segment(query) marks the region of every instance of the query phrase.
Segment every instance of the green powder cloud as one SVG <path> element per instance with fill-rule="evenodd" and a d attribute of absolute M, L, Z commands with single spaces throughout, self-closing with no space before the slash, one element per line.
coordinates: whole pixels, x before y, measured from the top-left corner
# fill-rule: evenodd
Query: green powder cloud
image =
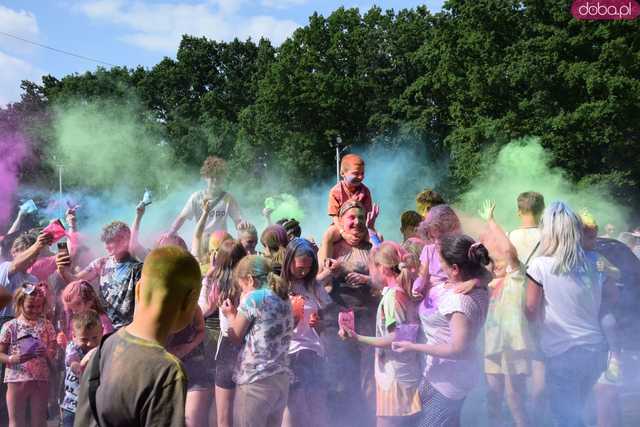
<path fill-rule="evenodd" d="M 469 213 L 475 213 L 485 198 L 497 201 L 496 219 L 509 230 L 518 226 L 517 208 L 516 201 L 518 194 L 527 191 L 536 191 L 543 194 L 546 204 L 556 200 L 562 200 L 568 202 L 576 212 L 586 208 L 592 213 L 601 228 L 607 223 L 615 224 L 620 232 L 626 225 L 629 210 L 616 202 L 606 188 L 599 186 L 582 186 L 572 182 L 561 169 L 552 167 L 550 154 L 543 148 L 537 138 L 526 138 L 513 141 L 502 148 L 494 158 L 490 158 L 486 154 L 483 164 L 483 173 L 473 183 L 472 189 L 460 197 L 458 208 Z"/>

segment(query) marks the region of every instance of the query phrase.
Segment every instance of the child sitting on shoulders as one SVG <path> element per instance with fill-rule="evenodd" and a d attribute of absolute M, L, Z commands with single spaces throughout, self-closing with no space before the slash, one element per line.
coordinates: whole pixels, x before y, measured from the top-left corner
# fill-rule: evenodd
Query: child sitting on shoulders
<path fill-rule="evenodd" d="M 341 228 L 338 219 L 340 207 L 348 201 L 357 201 L 361 203 L 364 209 L 368 219 L 377 209 L 373 204 L 371 194 L 369 189 L 363 182 L 365 174 L 365 162 L 361 157 L 355 154 L 348 154 L 343 157 L 340 166 L 340 175 L 342 179 L 330 190 L 328 198 L 328 213 L 332 220 L 332 224 L 324 235 L 322 244 L 318 256 L 321 265 L 327 257 L 332 251 L 333 245 L 344 238 L 349 238 Z"/>

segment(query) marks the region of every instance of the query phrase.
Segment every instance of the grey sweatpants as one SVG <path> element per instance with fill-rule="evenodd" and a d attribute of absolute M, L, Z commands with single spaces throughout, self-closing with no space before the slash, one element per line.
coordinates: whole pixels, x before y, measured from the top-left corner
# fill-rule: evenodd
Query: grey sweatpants
<path fill-rule="evenodd" d="M 234 427 L 280 427 L 282 423 L 283 413 L 287 403 L 288 398 L 290 377 L 288 374 L 278 374 L 247 384 L 237 384 L 234 401 Z"/>

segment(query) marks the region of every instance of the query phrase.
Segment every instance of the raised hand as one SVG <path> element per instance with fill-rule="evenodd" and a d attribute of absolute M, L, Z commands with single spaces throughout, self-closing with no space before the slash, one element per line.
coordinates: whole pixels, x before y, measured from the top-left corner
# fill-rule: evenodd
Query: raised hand
<path fill-rule="evenodd" d="M 53 237 L 51 234 L 42 232 L 38 235 L 36 243 L 40 248 L 44 248 L 49 246 L 51 245 L 53 241 Z"/>
<path fill-rule="evenodd" d="M 379 214 L 380 210 L 379 205 L 374 203 L 371 211 L 367 213 L 366 220 L 366 227 L 369 229 L 375 229 L 375 222 Z"/>
<path fill-rule="evenodd" d="M 485 200 L 482 204 L 481 208 L 478 211 L 479 216 L 485 220 L 486 221 L 490 221 L 494 219 L 494 212 L 496 205 L 495 201 L 491 200 Z"/>

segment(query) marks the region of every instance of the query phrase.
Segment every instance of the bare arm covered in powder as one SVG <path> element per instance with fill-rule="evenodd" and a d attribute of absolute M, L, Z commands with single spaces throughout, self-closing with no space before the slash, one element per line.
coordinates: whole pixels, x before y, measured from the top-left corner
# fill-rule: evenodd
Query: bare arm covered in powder
<path fill-rule="evenodd" d="M 19 210 L 16 218 L 9 230 L 8 230 L 6 234 L 9 235 L 17 232 L 21 225 L 24 217 L 24 214 L 22 210 Z"/>
<path fill-rule="evenodd" d="M 56 259 L 57 270 L 60 276 L 66 284 L 78 280 L 92 281 L 99 276 L 98 270 L 94 268 L 96 261 L 92 262 L 90 266 L 75 275 L 70 271 L 71 259 L 70 255 L 65 252 L 58 252 Z"/>
<path fill-rule="evenodd" d="M 140 260 L 144 260 L 148 252 L 149 251 L 140 244 L 138 239 L 141 221 L 144 215 L 146 208 L 144 203 L 140 202 L 136 208 L 136 214 L 133 222 L 131 227 L 131 231 L 129 243 L 129 252 L 135 257 Z"/>
<path fill-rule="evenodd" d="M 531 322 L 535 321 L 537 318 L 539 310 L 543 296 L 543 290 L 542 286 L 533 281 L 534 280 L 529 279 L 527 285 L 525 304 L 525 314 L 528 320 Z"/>
<path fill-rule="evenodd" d="M 192 242 L 191 248 L 191 252 L 199 260 L 203 254 L 201 254 L 202 242 L 202 238 L 204 233 L 204 229 L 209 215 L 213 207 L 211 202 L 208 198 L 203 201 L 203 206 L 202 213 L 196 225 Z"/>
<path fill-rule="evenodd" d="M 385 335 L 381 337 L 366 336 L 357 334 L 356 332 L 351 330 L 341 329 L 338 333 L 348 339 L 352 339 L 362 344 L 363 344 L 379 348 L 391 348 L 393 341 L 395 337 L 395 331 L 390 332 Z"/>
<path fill-rule="evenodd" d="M 494 201 L 486 201 L 482 211 L 487 222 L 487 228 L 480 236 L 480 240 L 487 248 L 493 259 L 499 259 L 506 260 L 508 265 L 514 270 L 519 268 L 519 264 L 517 251 L 505 232 L 496 221 L 494 216 L 494 212 L 496 205 Z"/>
<path fill-rule="evenodd" d="M 46 233 L 41 233 L 38 237 L 35 243 L 25 250 L 17 255 L 11 263 L 9 267 L 9 275 L 13 274 L 17 272 L 25 272 L 32 264 L 42 250 L 50 245 L 52 241 L 52 236 Z"/>
<path fill-rule="evenodd" d="M 415 280 L 412 287 L 412 296 L 417 299 L 423 299 L 428 297 L 428 293 L 431 286 L 430 281 L 429 267 L 429 263 L 428 258 L 425 257 L 422 261 L 420 268 L 418 277 Z"/>

